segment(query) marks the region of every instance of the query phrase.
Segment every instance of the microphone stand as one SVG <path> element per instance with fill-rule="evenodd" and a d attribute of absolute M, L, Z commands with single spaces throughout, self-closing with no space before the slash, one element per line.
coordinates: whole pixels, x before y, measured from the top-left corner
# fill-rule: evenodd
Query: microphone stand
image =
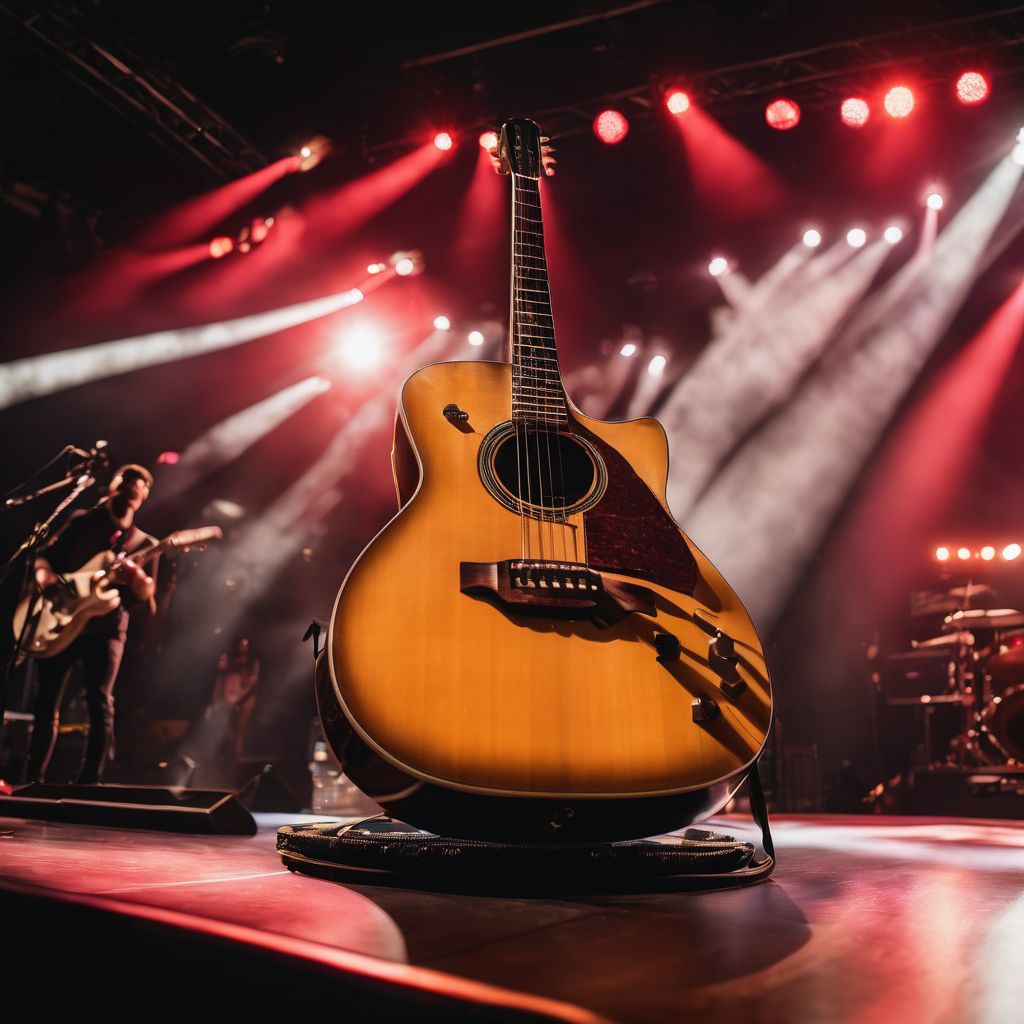
<path fill-rule="evenodd" d="M 46 494 L 73 484 L 73 488 L 42 521 L 37 523 L 0 570 L 0 585 L 6 580 L 22 557 L 24 561 L 22 585 L 19 594 L 29 594 L 30 605 L 11 656 L 5 665 L 0 682 L 0 733 L 2 733 L 14 668 L 23 656 L 25 643 L 33 623 L 31 608 L 39 591 L 35 579 L 34 566 L 36 553 L 44 540 L 49 537 L 54 521 L 96 482 L 92 472 L 98 462 L 106 461 L 105 443 L 90 452 L 68 445 L 58 455 L 30 477 L 28 483 L 65 454 L 75 454 L 81 459 L 62 480 L 46 485 L 27 495 L 6 498 L 5 503 L 7 507 L 26 503 Z M 12 490 L 19 491 L 26 484 L 20 484 Z"/>

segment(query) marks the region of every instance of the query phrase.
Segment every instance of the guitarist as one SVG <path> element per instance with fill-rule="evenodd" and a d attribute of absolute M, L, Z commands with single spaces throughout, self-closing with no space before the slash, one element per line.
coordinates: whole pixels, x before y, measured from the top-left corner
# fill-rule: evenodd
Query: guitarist
<path fill-rule="evenodd" d="M 34 724 L 28 760 L 28 781 L 43 781 L 56 741 L 60 698 L 67 675 L 77 661 L 82 663 L 90 725 L 83 764 L 75 781 L 79 784 L 98 784 L 112 745 L 114 714 L 113 691 L 125 645 L 130 608 L 152 600 L 155 591 L 156 561 L 152 566 L 150 575 L 127 558 L 112 579 L 123 600 L 116 608 L 89 621 L 82 633 L 66 650 L 51 658 L 36 660 L 38 688 L 34 708 Z M 129 464 L 118 469 L 109 486 L 107 497 L 93 509 L 76 511 L 35 560 L 35 579 L 40 591 L 60 583 L 59 574 L 77 571 L 98 553 L 107 553 L 109 565 L 117 552 L 130 553 L 155 540 L 135 525 L 135 514 L 149 496 L 153 475 L 141 465 Z"/>

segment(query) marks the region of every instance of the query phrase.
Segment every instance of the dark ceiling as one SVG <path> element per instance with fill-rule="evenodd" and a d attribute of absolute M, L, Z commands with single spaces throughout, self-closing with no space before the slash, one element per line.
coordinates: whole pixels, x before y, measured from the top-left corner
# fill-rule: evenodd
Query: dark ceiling
<path fill-rule="evenodd" d="M 920 27 L 1006 8 L 991 2 L 824 4 L 799 0 L 758 3 L 667 0 L 628 4 L 520 3 L 515 5 L 334 3 L 323 0 L 144 3 L 126 0 L 48 3 L 0 3 L 0 59 L 6 104 L 1 177 L 62 195 L 72 207 L 100 213 L 104 239 L 116 238 L 121 227 L 218 180 L 215 174 L 180 152 L 169 152 L 146 134 L 138 117 L 131 122 L 103 102 L 103 90 L 70 78 L 68 62 L 30 29 L 52 11 L 133 59 L 133 68 L 167 75 L 227 121 L 268 161 L 292 151 L 312 134 L 325 133 L 336 143 L 338 174 L 354 174 L 388 142 L 406 148 L 438 124 L 489 125 L 506 115 L 555 110 L 547 124 L 567 135 L 585 125 L 603 96 L 644 87 L 650 76 L 696 80 L 710 69 L 828 46 L 842 40 L 896 33 L 876 42 L 781 65 L 705 81 L 702 102 L 729 106 L 740 120 L 760 110 L 771 82 L 803 70 L 805 103 L 821 96 L 816 71 L 849 64 L 862 81 L 881 53 L 919 61 L 955 41 L 983 52 L 997 72 L 1012 72 L 1020 62 L 1000 45 L 1021 26 L 1011 14 L 923 35 Z M 8 235 L 34 242 L 34 227 L 6 210 L 3 216 Z M 484 44 L 551 25 L 584 22 L 500 45 Z M 463 48 L 473 52 L 428 63 L 422 60 Z M 643 96 L 629 101 L 636 112 Z M 37 257 L 47 263 L 45 244 Z"/>

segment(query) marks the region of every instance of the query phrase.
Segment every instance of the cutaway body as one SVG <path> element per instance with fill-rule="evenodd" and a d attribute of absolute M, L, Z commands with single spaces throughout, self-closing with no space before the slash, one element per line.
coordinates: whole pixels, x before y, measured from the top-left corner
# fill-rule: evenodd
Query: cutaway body
<path fill-rule="evenodd" d="M 409 378 L 402 391 L 393 459 L 401 510 L 356 560 L 338 596 L 318 688 L 322 718 L 333 747 L 353 780 L 400 818 L 434 831 L 520 841 L 625 838 L 682 826 L 717 809 L 742 780 L 765 743 L 772 715 L 770 684 L 760 643 L 746 612 L 724 580 L 672 521 L 664 499 L 668 462 L 665 433 L 654 419 L 607 424 L 570 409 L 562 440 L 537 434 L 538 462 L 520 461 L 517 471 L 541 476 L 577 458 L 580 482 L 552 486 L 563 499 L 560 512 L 543 512 L 558 502 L 514 492 L 500 452 L 486 446 L 512 418 L 510 364 L 450 361 L 425 367 Z M 472 567 L 506 563 L 520 588 L 473 586 Z M 551 443 L 563 444 L 552 462 Z M 445 414 L 454 405 L 466 418 Z"/>

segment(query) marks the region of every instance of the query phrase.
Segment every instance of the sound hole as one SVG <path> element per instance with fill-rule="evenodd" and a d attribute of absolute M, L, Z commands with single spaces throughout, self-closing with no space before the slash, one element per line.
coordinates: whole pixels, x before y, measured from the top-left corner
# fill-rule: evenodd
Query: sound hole
<path fill-rule="evenodd" d="M 501 503 L 517 513 L 523 510 L 543 518 L 576 513 L 590 507 L 600 499 L 605 487 L 606 473 L 601 457 L 588 443 L 570 434 L 521 425 L 518 430 L 511 424 L 502 424 L 489 434 L 483 445 L 481 471 L 488 488 Z"/>

